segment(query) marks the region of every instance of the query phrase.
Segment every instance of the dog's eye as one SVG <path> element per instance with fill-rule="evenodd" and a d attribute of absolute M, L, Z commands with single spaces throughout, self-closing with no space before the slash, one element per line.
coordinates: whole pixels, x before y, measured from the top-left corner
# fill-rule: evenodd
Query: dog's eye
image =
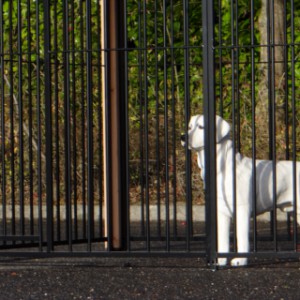
<path fill-rule="evenodd" d="M 204 126 L 200 125 L 198 125 L 199 130 L 200 129 L 204 129 Z"/>

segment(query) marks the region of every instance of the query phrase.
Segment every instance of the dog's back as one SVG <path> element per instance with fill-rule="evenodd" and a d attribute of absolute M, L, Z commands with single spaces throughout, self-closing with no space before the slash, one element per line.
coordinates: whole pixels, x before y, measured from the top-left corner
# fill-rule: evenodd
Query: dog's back
<path fill-rule="evenodd" d="M 276 189 L 276 197 L 277 207 L 285 210 L 286 211 L 293 211 L 294 195 L 296 195 L 297 200 L 299 203 L 299 188 L 296 187 L 299 183 L 300 175 L 300 163 L 296 161 L 295 168 L 295 181 L 293 180 L 294 176 L 294 163 L 291 161 L 279 161 L 275 163 L 276 175 L 276 184 L 274 187 L 274 179 L 273 172 L 274 166 L 273 161 L 267 160 L 256 160 L 256 205 L 257 213 L 259 214 L 269 210 L 272 210 L 274 205 L 274 193 Z M 241 173 L 246 172 L 250 186 L 250 196 L 252 199 L 252 194 L 251 192 L 254 188 L 252 182 L 253 170 L 253 162 L 251 158 L 241 156 L 240 154 L 237 154 L 237 163 L 236 165 L 237 169 L 241 169 Z M 238 185 L 241 185 L 242 190 L 245 183 L 242 178 L 245 176 L 238 175 L 237 178 Z"/>

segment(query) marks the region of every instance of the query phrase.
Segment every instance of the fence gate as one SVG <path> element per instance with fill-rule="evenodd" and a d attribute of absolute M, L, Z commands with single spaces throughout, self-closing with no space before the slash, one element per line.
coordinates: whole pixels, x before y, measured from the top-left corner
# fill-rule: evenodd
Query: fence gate
<path fill-rule="evenodd" d="M 80 253 L 117 253 L 124 250 L 128 253 L 200 253 L 205 254 L 203 222 L 193 222 L 203 213 L 202 198 L 199 188 L 192 189 L 192 180 L 200 182 L 197 175 L 192 175 L 191 153 L 180 145 L 180 133 L 187 128 L 190 111 L 190 98 L 200 108 L 202 76 L 201 18 L 190 12 L 201 11 L 200 3 L 156 1 L 97 1 L 93 0 L 63 1 L 1 0 L 0 5 L 0 79 L 1 100 L 0 105 L 1 166 L 0 245 L 2 255 L 28 254 L 37 255 Z"/>
<path fill-rule="evenodd" d="M 276 160 L 294 160 L 294 183 L 296 174 L 298 119 L 297 85 L 299 78 L 299 45 L 296 33 L 300 28 L 299 4 L 294 1 L 248 1 L 244 0 L 214 1 L 79 0 L 69 1 L 0 0 L 0 245 L 1 255 L 121 255 L 187 255 L 206 256 L 213 265 L 218 255 L 231 257 L 237 254 L 235 217 L 232 222 L 230 253 L 217 254 L 217 192 L 215 150 L 215 114 L 221 115 L 231 124 L 234 153 L 241 152 L 254 160 L 264 158 Z M 249 257 L 270 255 L 297 256 L 298 235 L 296 213 L 279 214 L 275 201 L 271 212 L 259 219 L 254 208 L 251 220 Z M 181 146 L 181 133 L 187 132 L 190 116 L 199 113 L 205 114 L 206 162 L 205 191 L 196 159 L 187 146 Z M 273 179 L 273 195 L 276 199 L 276 175 Z M 294 206 L 296 212 L 296 187 L 294 187 Z M 233 177 L 236 184 L 236 172 L 234 163 Z"/>

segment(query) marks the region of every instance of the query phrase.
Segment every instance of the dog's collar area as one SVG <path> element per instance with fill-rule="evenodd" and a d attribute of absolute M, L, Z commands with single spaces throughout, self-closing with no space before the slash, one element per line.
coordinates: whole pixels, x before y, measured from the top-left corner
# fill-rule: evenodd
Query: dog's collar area
<path fill-rule="evenodd" d="M 203 147 L 200 147 L 196 149 L 194 149 L 198 152 L 199 152 L 205 149 L 205 146 L 201 146 Z"/>
<path fill-rule="evenodd" d="M 222 138 L 217 144 L 221 144 L 226 141 L 230 138 L 230 135 L 228 134 Z"/>
<path fill-rule="evenodd" d="M 229 134 L 227 135 L 220 140 L 217 144 L 221 144 L 229 139 L 230 135 L 229 137 Z M 205 146 L 201 146 L 203 147 L 200 147 L 196 149 L 193 150 L 200 152 L 204 150 L 205 148 Z"/>

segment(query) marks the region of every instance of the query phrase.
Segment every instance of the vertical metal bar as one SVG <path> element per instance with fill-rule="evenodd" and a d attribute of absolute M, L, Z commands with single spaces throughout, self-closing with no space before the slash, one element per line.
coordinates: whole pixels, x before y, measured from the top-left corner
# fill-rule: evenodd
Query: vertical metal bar
<path fill-rule="evenodd" d="M 28 126 L 28 156 L 29 156 L 28 160 L 29 167 L 28 165 L 29 173 L 29 192 L 30 214 L 30 234 L 33 235 L 34 231 L 34 216 L 33 195 L 33 115 L 32 104 L 33 106 L 32 99 L 32 89 L 33 91 L 32 84 L 32 65 L 31 52 L 32 54 L 31 46 L 32 42 L 31 15 L 31 9 L 30 0 L 27 0 L 27 42 L 28 60 L 27 64 L 28 72 Z"/>
<path fill-rule="evenodd" d="M 271 59 L 271 75 L 270 79 L 271 81 L 270 85 L 271 91 L 271 108 L 270 106 L 271 112 L 271 121 L 270 119 L 271 127 L 271 131 L 270 133 L 272 137 L 271 141 L 272 141 L 271 145 L 272 149 L 272 153 L 273 183 L 273 191 L 272 189 L 273 197 L 273 217 L 274 245 L 274 250 L 277 251 L 277 208 L 276 189 L 277 191 L 276 182 L 276 102 L 275 79 L 275 31 L 274 33 L 275 24 L 274 0 L 269 0 L 271 1 L 270 14 L 270 23 L 271 29 L 270 37 Z"/>
<path fill-rule="evenodd" d="M 88 125 L 87 136 L 88 172 L 87 174 L 88 178 L 88 218 L 89 222 L 88 229 L 88 247 L 91 252 L 91 243 L 94 236 L 94 192 L 93 167 L 94 165 L 93 148 L 93 93 L 92 89 L 93 89 L 92 62 L 92 42 L 91 7 L 91 0 L 87 0 L 86 3 L 86 48 L 87 50 L 86 55 L 87 75 L 86 79 L 87 91 L 87 119 Z"/>
<path fill-rule="evenodd" d="M 97 135 L 98 149 L 97 153 L 98 167 L 97 165 L 98 171 L 98 197 L 97 202 L 99 206 L 99 214 L 98 221 L 99 225 L 97 226 L 99 230 L 99 236 L 102 237 L 103 233 L 103 210 L 102 206 L 103 200 L 103 183 L 102 185 L 103 177 L 103 163 L 102 159 L 103 155 L 102 140 L 102 116 L 101 93 L 101 82 L 102 78 L 101 69 L 101 39 L 97 39 L 97 51 L 96 55 L 97 67 L 97 80 L 96 84 L 98 93 L 97 98 L 97 116 L 98 128 Z M 100 3 L 101 2 L 97 1 L 96 6 L 96 24 L 97 32 L 101 32 L 101 12 Z"/>
<path fill-rule="evenodd" d="M 145 120 L 144 118 L 145 126 L 144 130 L 145 146 L 145 173 L 146 201 L 146 229 L 147 239 L 146 243 L 147 251 L 150 251 L 151 246 L 150 245 L 150 206 L 149 183 L 149 126 L 148 103 L 148 78 L 147 45 L 147 7 L 146 0 L 143 0 L 143 32 L 144 52 L 143 56 L 144 60 L 143 62 L 144 72 L 143 71 L 144 78 L 144 82 L 143 80 L 144 86 L 143 85 L 144 93 L 144 114 Z"/>
<path fill-rule="evenodd" d="M 77 202 L 78 192 L 77 194 L 78 189 L 77 184 L 78 186 L 77 179 L 77 142 L 78 144 L 77 137 L 77 109 L 76 111 L 77 104 L 77 100 L 76 83 L 77 85 L 76 76 L 76 67 L 77 65 L 75 59 L 76 58 L 75 53 L 76 49 L 75 44 L 75 14 L 74 1 L 71 4 L 71 9 L 70 13 L 71 21 L 69 26 L 69 30 L 71 33 L 70 41 L 71 45 L 71 76 L 71 84 L 72 106 L 72 112 L 71 110 L 72 118 L 72 150 L 73 154 L 72 161 L 73 174 L 71 176 L 73 175 L 73 204 L 74 226 L 74 239 L 77 240 L 78 238 L 78 213 Z"/>
<path fill-rule="evenodd" d="M 7 235 L 6 205 L 7 198 L 6 191 L 6 175 L 5 160 L 6 162 L 5 156 L 6 146 L 5 139 L 6 141 L 5 120 L 6 113 L 5 108 L 5 95 L 4 72 L 5 67 L 4 64 L 4 44 L 3 31 L 4 33 L 3 26 L 4 23 L 3 18 L 3 4 L 0 0 L 0 54 L 1 76 L 0 86 L 1 92 L 1 97 L 0 101 L 1 105 L 1 120 L 0 124 L 1 128 L 1 153 L 0 157 L 1 167 L 1 183 L 2 205 L 2 235 Z M 5 240 L 4 243 L 5 245 Z"/>
<path fill-rule="evenodd" d="M 235 72 L 236 77 L 235 78 L 236 94 L 236 98 L 235 111 L 237 111 L 236 123 L 236 141 L 235 146 L 237 150 L 237 152 L 241 152 L 241 138 L 240 134 L 241 130 L 240 125 L 240 96 L 239 81 L 240 75 L 239 68 L 240 62 L 239 57 L 240 53 L 239 40 L 239 31 L 240 33 L 239 24 L 239 13 L 238 0 L 235 0 L 235 9 L 234 7 L 235 13 L 235 34 L 234 39 L 237 46 L 235 50 L 235 55 L 236 55 L 235 59 L 235 63 L 236 67 Z"/>
<path fill-rule="evenodd" d="M 81 158 L 82 180 L 82 186 L 81 186 L 83 219 L 82 222 L 83 238 L 86 238 L 87 219 L 86 216 L 87 215 L 86 210 L 86 201 L 87 197 L 86 190 L 86 153 L 85 130 L 85 118 L 86 114 L 85 93 L 85 78 L 84 73 L 85 75 L 84 60 L 84 53 L 82 50 L 80 53 L 80 69 L 81 79 L 80 83 L 81 91 L 81 101 L 80 105 L 81 111 Z M 84 49 L 84 34 L 83 9 L 84 3 L 83 5 L 84 0 L 81 0 L 80 3 L 80 42 L 80 49 Z M 99 128 L 101 128 L 101 124 L 99 124 Z"/>
<path fill-rule="evenodd" d="M 10 77 L 9 75 L 10 93 L 10 109 L 9 107 L 10 113 L 10 139 L 11 143 L 10 148 L 11 157 L 10 161 L 11 177 L 10 181 L 12 209 L 12 222 L 11 229 L 13 236 L 16 232 L 16 211 L 15 206 L 16 202 L 15 181 L 15 173 L 16 175 L 15 166 L 15 158 L 16 160 L 15 151 L 15 144 L 14 129 L 15 125 L 14 116 L 15 115 L 14 110 L 14 71 L 13 73 L 14 67 L 14 63 L 13 65 L 14 60 L 13 47 L 14 42 L 13 37 L 13 16 L 12 18 L 13 12 L 13 3 L 9 1 L 9 26 L 10 30 L 9 35 L 9 55 L 10 53 L 9 60 L 10 62 L 9 67 L 9 71 Z"/>
<path fill-rule="evenodd" d="M 140 98 L 139 105 L 139 113 L 140 117 L 139 122 L 140 126 L 139 128 L 140 150 L 139 148 L 140 154 L 140 171 L 139 169 L 140 174 L 139 179 L 140 177 L 141 197 L 141 233 L 144 237 L 145 233 L 145 213 L 144 209 L 145 203 L 145 194 L 144 171 L 144 146 L 143 135 L 144 131 L 143 129 L 144 125 L 143 110 L 143 104 L 144 102 L 142 90 L 142 48 L 143 46 L 142 41 L 141 22 L 142 22 L 141 18 L 142 12 L 141 7 L 141 3 L 142 2 L 138 1 L 138 68 L 139 100 Z"/>
<path fill-rule="evenodd" d="M 99 219 L 98 217 L 99 227 L 98 225 L 100 235 L 98 236 L 102 237 L 103 233 L 103 210 L 102 206 L 103 200 L 103 183 L 102 185 L 103 177 L 103 163 L 102 158 L 103 158 L 102 135 L 102 118 L 101 85 L 102 78 L 101 63 L 101 39 L 97 39 L 97 51 L 96 55 L 97 57 L 97 87 L 98 92 L 97 99 L 97 113 L 98 131 L 97 135 L 98 143 L 98 148 L 99 148 L 97 156 L 98 156 L 98 178 L 99 194 L 97 203 L 99 204 Z M 96 12 L 97 17 L 96 21 L 97 27 L 97 32 L 101 32 L 101 12 L 100 3 L 101 2 L 97 1 L 96 8 Z"/>
<path fill-rule="evenodd" d="M 124 184 L 126 181 L 124 169 L 126 157 L 125 153 L 121 148 L 121 144 L 124 145 L 124 128 L 125 130 L 124 121 L 124 83 L 124 57 L 119 53 L 119 49 L 124 47 L 125 43 L 123 33 L 123 13 L 122 15 L 123 1 L 110 1 L 110 6 L 109 15 L 110 13 L 109 27 L 110 41 L 109 46 L 111 50 L 109 57 L 109 78 L 108 78 L 110 86 L 109 94 L 111 109 L 111 121 L 110 125 L 111 129 L 111 151 L 112 179 L 112 212 L 111 210 L 112 218 L 113 249 L 116 250 L 124 249 L 126 240 L 124 239 L 126 227 L 124 225 L 126 221 L 125 205 L 126 201 L 126 189 L 124 189 Z"/>
<path fill-rule="evenodd" d="M 44 47 L 45 67 L 44 71 L 45 81 L 45 119 L 46 141 L 46 191 L 47 213 L 47 251 L 50 252 L 53 250 L 53 189 L 52 166 L 53 161 L 52 152 L 52 110 L 51 87 L 50 83 L 51 81 L 51 75 L 50 52 L 50 5 L 49 0 L 43 0 L 44 8 Z"/>
<path fill-rule="evenodd" d="M 65 0 L 63 2 L 63 49 L 64 79 L 64 146 L 65 154 L 64 152 L 65 168 L 65 195 L 66 217 L 66 229 L 68 244 L 69 251 L 72 251 L 72 210 L 71 195 L 72 191 L 71 168 L 71 114 L 71 107 L 70 103 L 71 99 L 70 92 L 70 56 L 69 33 L 69 2 Z"/>
<path fill-rule="evenodd" d="M 23 128 L 23 124 L 24 120 L 23 115 L 23 73 L 23 69 L 22 65 L 23 65 L 22 57 L 23 53 L 22 44 L 22 17 L 21 0 L 18 0 L 17 12 L 18 22 L 17 21 L 18 33 L 17 37 L 18 43 L 18 87 L 18 101 L 19 133 L 19 146 L 18 144 L 19 150 L 19 189 L 20 211 L 20 231 L 22 235 L 25 235 L 25 228 L 24 205 L 24 149 Z"/>
<path fill-rule="evenodd" d="M 163 3 L 163 23 L 164 55 L 164 131 L 165 145 L 164 143 L 165 149 L 165 195 L 166 217 L 166 251 L 170 251 L 170 226 L 169 197 L 169 164 L 168 160 L 169 154 L 169 135 L 168 130 L 169 132 L 168 123 L 168 64 L 167 59 L 168 61 L 167 44 L 167 12 L 166 1 L 164 0 Z"/>
<path fill-rule="evenodd" d="M 217 248 L 217 236 L 216 199 L 217 195 L 216 190 L 216 164 L 215 155 L 216 151 L 215 144 L 216 137 L 215 132 L 215 93 L 214 52 L 214 8 L 213 1 L 206 0 L 202 0 L 203 48 L 203 72 L 204 76 L 203 81 L 203 85 L 205 128 L 205 178 L 206 220 L 207 250 L 208 261 L 212 268 L 216 268 Z"/>
<path fill-rule="evenodd" d="M 222 19 L 223 21 L 222 12 L 222 0 L 218 0 L 219 16 L 218 32 L 219 50 L 219 79 L 220 101 L 220 105 L 219 112 L 221 117 L 223 117 L 224 104 L 223 93 L 223 73 L 222 75 L 223 65 L 222 59 L 223 54 L 222 45 L 223 45 L 222 36 L 223 29 L 222 24 L 223 24 Z"/>
<path fill-rule="evenodd" d="M 285 146 L 286 150 L 285 157 L 286 160 L 290 160 L 291 155 L 290 154 L 290 147 L 291 147 L 290 143 L 293 142 L 290 138 L 290 128 L 293 130 L 293 127 L 291 128 L 289 122 L 289 66 L 289 55 L 288 32 L 288 22 L 289 22 L 287 14 L 288 14 L 287 1 L 288 0 L 284 0 L 283 8 L 284 10 L 284 66 L 284 71 L 285 77 L 284 75 L 285 85 L 285 101 L 284 105 L 285 113 Z M 293 231 L 292 227 L 293 223 L 292 218 L 291 220 L 292 214 L 288 213 L 287 214 L 287 232 L 290 240 L 291 238 L 292 240 Z M 293 17 L 291 16 L 291 21 Z M 291 27 L 292 29 L 292 24 Z M 293 104 L 293 99 L 292 102 Z"/>
<path fill-rule="evenodd" d="M 190 82 L 189 77 L 190 79 L 189 62 L 189 4 L 188 0 L 183 0 L 184 29 L 183 27 L 184 33 L 184 89 L 185 97 L 184 95 L 185 117 L 185 132 L 188 132 L 188 125 L 190 117 Z M 191 238 L 192 230 L 192 193 L 191 170 L 191 154 L 188 148 L 188 143 L 186 143 L 185 153 L 186 161 L 186 167 L 185 165 L 186 173 L 186 220 L 187 224 L 186 235 L 186 250 L 190 251 Z M 207 5 L 205 3 L 203 6 Z"/>
<path fill-rule="evenodd" d="M 126 8 L 124 5 L 125 0 L 116 2 L 116 9 L 117 13 L 116 24 L 117 32 L 116 57 L 117 65 L 115 73 L 118 73 L 117 82 L 118 89 L 116 105 L 116 116 L 115 125 L 117 132 L 118 139 L 115 146 L 118 149 L 122 148 L 121 144 L 126 147 L 126 131 L 128 119 L 127 118 L 127 80 L 126 82 L 127 74 L 126 51 L 122 53 L 122 49 L 127 49 L 127 42 L 126 37 L 128 33 L 124 34 L 124 30 L 126 27 Z M 128 236 L 128 232 L 127 230 L 129 218 L 126 212 L 129 202 L 129 187 L 127 185 L 129 178 L 127 177 L 128 173 L 127 166 L 128 166 L 127 153 L 121 150 L 119 151 L 117 156 L 118 166 L 117 172 L 119 179 L 117 186 L 119 186 L 119 193 L 116 198 L 116 205 L 114 215 L 115 221 L 115 225 L 118 229 L 115 234 L 119 243 L 116 243 L 116 249 L 123 250 L 127 250 L 127 241 L 126 236 Z"/>
<path fill-rule="evenodd" d="M 233 216 L 234 222 L 233 227 L 234 251 L 237 252 L 237 225 L 236 220 L 237 222 L 236 195 L 236 161 L 235 159 L 236 153 L 235 149 L 236 145 L 236 120 L 235 116 L 236 106 L 236 95 L 237 91 L 236 74 L 236 67 L 239 68 L 236 64 L 237 50 L 237 39 L 235 35 L 235 28 L 237 25 L 237 17 L 234 2 L 235 4 L 235 0 L 231 0 L 231 59 L 231 80 L 232 80 L 231 84 L 232 88 L 231 87 L 232 93 L 231 97 L 232 113 L 232 127 L 233 131 L 232 140 L 233 147 L 232 156 L 232 176 L 233 180 L 232 184 L 233 196 L 232 194 L 233 200 L 232 198 L 233 204 Z"/>
<path fill-rule="evenodd" d="M 171 14 L 170 19 L 171 27 L 170 38 L 171 64 L 171 96 L 172 100 L 171 104 L 172 108 L 172 139 L 173 143 L 172 152 L 172 177 L 173 199 L 173 230 L 175 238 L 177 237 L 177 182 L 176 153 L 176 109 L 175 86 L 175 65 L 174 42 L 174 5 L 173 0 L 171 0 L 170 3 Z"/>
<path fill-rule="evenodd" d="M 110 214 L 112 207 L 110 199 L 111 199 L 111 180 L 112 182 L 111 173 L 111 146 L 110 129 L 109 125 L 111 122 L 110 113 L 110 109 L 108 93 L 110 87 L 109 86 L 108 74 L 109 74 L 108 66 L 109 56 L 109 34 L 108 29 L 109 17 L 108 13 L 109 9 L 109 0 L 103 0 L 101 8 L 102 8 L 102 43 L 103 47 L 102 52 L 103 68 L 103 92 L 102 90 L 103 98 L 103 137 L 104 151 L 103 155 L 104 169 L 105 174 L 104 179 L 104 197 L 106 213 L 106 224 L 107 248 L 108 252 L 112 250 L 112 233 L 111 214 Z"/>
<path fill-rule="evenodd" d="M 159 136 L 160 117 L 159 110 L 160 103 L 159 98 L 159 78 L 158 57 L 159 53 L 158 52 L 158 11 L 159 9 L 157 0 L 155 0 L 155 17 L 154 26 L 155 26 L 154 30 L 155 34 L 155 71 L 155 96 L 156 106 L 155 108 L 156 120 L 155 134 L 158 138 Z M 156 142 L 156 179 L 157 185 L 156 183 L 157 197 L 157 216 L 158 220 L 157 229 L 157 233 L 160 238 L 161 234 L 161 221 L 160 223 L 161 215 L 161 191 L 160 193 L 161 185 L 161 180 L 160 171 L 161 167 L 160 148 L 160 141 L 157 137 Z"/>
<path fill-rule="evenodd" d="M 53 37 L 54 62 L 54 68 L 53 72 L 54 78 L 54 92 L 53 90 L 54 98 L 55 113 L 54 116 L 54 133 L 55 139 L 54 143 L 55 153 L 55 173 L 54 171 L 55 182 L 54 199 L 56 207 L 56 237 L 57 241 L 61 241 L 61 211 L 60 207 L 61 203 L 60 202 L 61 168 L 60 164 L 61 160 L 60 153 L 60 123 L 59 116 L 60 112 L 59 89 L 59 76 L 58 74 L 60 61 L 59 63 L 58 54 L 59 51 L 58 46 L 58 10 L 57 1 L 55 1 L 53 5 L 53 18 L 54 22 Z"/>
<path fill-rule="evenodd" d="M 272 148 L 273 138 L 271 132 L 272 134 L 272 124 L 271 105 L 271 101 L 272 97 L 271 90 L 271 60 L 271 51 L 270 47 L 271 39 L 271 33 L 270 28 L 271 24 L 270 17 L 270 0 L 266 0 L 267 5 L 266 3 L 267 9 L 266 7 L 267 21 L 267 46 L 266 44 L 267 50 L 267 60 L 268 68 L 267 72 L 268 92 L 268 97 L 269 117 L 268 119 L 269 123 L 269 159 L 271 160 L 273 159 L 272 154 Z M 274 236 L 274 225 L 273 227 L 274 221 L 274 213 L 272 210 L 270 213 L 270 227 L 271 235 Z"/>
<path fill-rule="evenodd" d="M 294 47 L 295 41 L 295 7 L 294 0 L 292 0 L 291 3 L 291 77 L 292 85 L 291 83 L 292 92 L 291 90 L 292 102 L 292 141 L 293 147 L 292 151 L 293 167 L 293 222 L 293 236 L 294 250 L 297 251 L 298 245 L 298 227 L 297 225 L 299 221 L 297 218 L 298 207 L 297 204 L 297 186 L 300 182 L 297 182 L 297 173 L 298 171 L 296 165 L 296 157 L 297 159 L 296 150 L 296 140 L 297 136 L 296 129 L 297 124 L 296 119 L 296 83 L 295 85 L 296 78 L 295 73 L 296 69 L 295 62 L 295 45 Z"/>
<path fill-rule="evenodd" d="M 251 18 L 250 16 L 251 22 L 251 28 L 250 32 L 251 36 L 251 93 L 252 115 L 251 121 L 252 135 L 252 200 L 252 204 L 253 210 L 252 214 L 253 220 L 253 251 L 256 252 L 257 250 L 257 227 L 256 210 L 257 212 L 256 205 L 256 131 L 255 127 L 256 113 L 255 107 L 256 103 L 255 90 L 255 23 L 254 19 L 255 15 L 254 8 L 254 0 L 251 0 Z"/>
<path fill-rule="evenodd" d="M 288 28 L 287 11 L 287 0 L 284 0 L 284 34 L 284 74 L 285 74 L 284 78 L 285 84 L 284 82 L 285 92 L 284 106 L 285 112 L 285 144 L 286 150 L 285 159 L 288 160 L 290 159 L 290 153 L 289 148 L 290 148 L 289 127 L 289 102 L 288 98 L 289 94 L 288 73 L 289 70 L 288 65 L 288 58 L 289 60 L 288 53 L 288 36 L 287 32 Z"/>
<path fill-rule="evenodd" d="M 268 62 L 267 60 L 268 68 L 267 74 L 268 86 L 268 95 L 269 115 L 269 159 L 271 160 L 273 159 L 272 154 L 272 137 L 273 139 L 271 132 L 272 132 L 271 103 L 272 98 L 271 89 L 271 45 L 270 47 L 271 41 L 271 31 L 270 26 L 271 28 L 271 22 L 270 18 L 271 14 L 270 9 L 270 1 L 272 0 L 266 0 L 267 2 L 267 7 L 266 11 L 267 17 L 267 46 L 266 44 L 267 50 L 267 54 Z"/>
<path fill-rule="evenodd" d="M 126 154 L 125 158 L 126 160 L 125 164 L 126 172 L 126 211 L 127 215 L 126 217 L 127 223 L 126 227 L 127 229 L 127 233 L 126 237 L 127 241 L 127 250 L 129 253 L 131 249 L 130 238 L 131 234 L 130 225 L 130 194 L 129 189 L 130 185 L 129 168 L 129 110 L 128 112 L 129 104 L 128 85 L 129 84 L 125 84 L 124 92 L 125 100 L 125 112 L 124 110 L 125 118 L 125 144 L 126 150 L 125 148 Z M 124 66 L 125 70 L 124 79 L 125 83 L 129 82 L 128 81 L 128 53 L 129 49 L 127 47 L 128 36 L 127 29 L 127 0 L 125 0 L 123 5 L 124 33 L 124 45 L 126 42 L 126 48 L 124 54 Z"/>
<path fill-rule="evenodd" d="M 41 146 L 42 142 L 41 125 L 41 90 L 40 73 L 41 71 L 40 64 L 40 13 L 39 2 L 36 0 L 36 15 L 35 13 L 36 20 L 36 54 L 37 52 L 36 59 L 36 76 L 37 80 L 36 84 L 37 86 L 36 90 L 37 94 L 36 103 L 37 108 L 36 112 L 37 126 L 37 145 L 38 143 L 37 152 L 37 182 L 38 188 L 37 186 L 38 204 L 38 223 L 39 245 L 39 250 L 42 251 L 43 239 L 43 228 L 42 197 L 42 157 L 41 155 L 42 151 Z"/>

